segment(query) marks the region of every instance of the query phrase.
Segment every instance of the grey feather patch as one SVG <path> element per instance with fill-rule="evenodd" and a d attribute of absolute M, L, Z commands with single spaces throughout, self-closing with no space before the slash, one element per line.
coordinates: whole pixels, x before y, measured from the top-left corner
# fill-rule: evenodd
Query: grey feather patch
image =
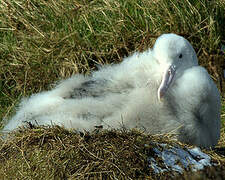
<path fill-rule="evenodd" d="M 106 85 L 106 80 L 88 80 L 90 81 L 83 82 L 79 88 L 75 88 L 72 92 L 69 97 L 65 98 L 66 99 L 71 98 L 76 99 L 80 99 L 84 97 L 99 97 L 103 95 L 104 94 L 104 90 L 103 90 Z"/>

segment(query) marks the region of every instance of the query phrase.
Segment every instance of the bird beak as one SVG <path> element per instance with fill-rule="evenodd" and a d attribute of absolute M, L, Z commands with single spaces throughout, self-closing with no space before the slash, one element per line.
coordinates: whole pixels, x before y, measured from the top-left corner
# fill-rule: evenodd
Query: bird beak
<path fill-rule="evenodd" d="M 163 75 L 162 81 L 158 89 L 158 99 L 160 102 L 163 96 L 164 96 L 171 84 L 173 80 L 174 76 L 176 72 L 176 66 L 174 65 L 170 65 L 166 70 Z"/>

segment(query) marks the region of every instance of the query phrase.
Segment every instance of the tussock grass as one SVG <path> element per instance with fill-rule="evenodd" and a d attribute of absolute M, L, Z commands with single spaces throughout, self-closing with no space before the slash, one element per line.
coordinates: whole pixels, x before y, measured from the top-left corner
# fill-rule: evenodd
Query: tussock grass
<path fill-rule="evenodd" d="M 199 1 L 191 1 L 187 0 L 177 1 L 173 0 L 141 1 L 136 0 L 132 1 L 116 0 L 118 1 L 104 0 L 83 1 L 79 0 L 57 1 L 31 0 L 33 1 L 17 0 L 4 0 L 0 2 L 0 75 L 1 79 L 0 84 L 1 93 L 0 96 L 1 116 L 6 116 L 11 110 L 11 105 L 17 104 L 17 99 L 24 95 L 28 95 L 48 88 L 50 84 L 61 78 L 67 77 L 74 73 L 88 73 L 96 68 L 97 64 L 114 63 L 119 62 L 125 56 L 136 50 L 144 50 L 152 45 L 158 35 L 162 33 L 171 32 L 177 33 L 182 35 L 189 39 L 198 53 L 201 63 L 207 65 L 209 60 L 220 65 L 214 68 L 208 68 L 215 80 L 221 81 L 221 77 L 217 76 L 222 70 L 220 66 L 223 62 L 225 56 L 219 54 L 221 45 L 225 43 L 225 32 L 224 28 L 225 24 L 225 4 L 223 0 L 219 0 L 212 2 L 203 0 Z"/>
<path fill-rule="evenodd" d="M 29 129 L 21 129 L 15 133 L 13 138 L 0 142 L 0 176 L 9 179 L 13 178 L 24 179 L 135 179 L 139 178 L 144 179 L 148 178 L 159 179 L 178 179 L 182 178 L 179 174 L 172 172 L 161 174 L 155 174 L 148 164 L 147 157 L 152 156 L 154 147 L 156 142 L 162 143 L 177 144 L 184 148 L 188 146 L 172 140 L 166 136 L 155 136 L 147 135 L 135 130 L 130 131 L 126 130 L 118 131 L 98 131 L 91 133 L 81 133 L 69 131 L 57 126 L 55 127 L 41 127 Z M 210 179 L 219 174 L 221 178 L 225 177 L 222 169 L 225 162 L 225 158 L 219 154 L 213 153 L 213 162 L 221 164 L 216 167 L 209 167 L 198 173 L 191 174 L 187 171 L 183 177 L 183 179 L 198 177 L 205 179 Z"/>

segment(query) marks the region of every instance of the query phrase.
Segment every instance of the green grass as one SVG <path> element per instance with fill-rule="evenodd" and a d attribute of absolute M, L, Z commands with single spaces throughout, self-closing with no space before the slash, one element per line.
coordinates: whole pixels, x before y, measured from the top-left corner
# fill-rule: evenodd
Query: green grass
<path fill-rule="evenodd" d="M 183 0 L 179 1 L 172 0 L 144 1 L 135 0 L 131 1 L 119 0 L 115 1 L 107 0 L 103 0 L 84 1 L 80 0 L 56 1 L 32 0 L 34 1 L 16 0 L 4 0 L 0 2 L 0 117 L 6 117 L 14 110 L 14 106 L 21 97 L 50 88 L 50 84 L 62 78 L 64 78 L 76 73 L 88 73 L 96 68 L 97 64 L 114 63 L 121 61 L 123 57 L 134 51 L 138 50 L 142 51 L 152 46 L 157 36 L 166 32 L 172 32 L 180 34 L 189 39 L 198 53 L 200 63 L 206 66 L 210 59 L 221 64 L 225 57 L 219 53 L 222 44 L 225 44 L 225 2 L 221 0 L 211 2 L 206 0 L 196 1 Z M 214 71 L 210 75 L 215 76 Z"/>
<path fill-rule="evenodd" d="M 116 63 L 121 61 L 123 57 L 137 50 L 141 51 L 151 47 L 157 36 L 162 33 L 171 32 L 181 34 L 190 40 L 197 52 L 199 57 L 200 63 L 207 67 L 208 61 L 211 59 L 216 62 L 222 63 L 224 56 L 219 54 L 220 49 L 222 44 L 225 44 L 225 2 L 221 0 L 211 2 L 206 0 L 196 1 L 183 0 L 179 1 L 172 0 L 144 1 L 135 0 L 131 1 L 119 0 L 114 1 L 108 0 L 103 0 L 84 1 L 80 0 L 56 1 L 32 0 L 34 1 L 16 0 L 4 0 L 0 2 L 0 120 L 12 113 L 15 105 L 21 97 L 35 93 L 45 89 L 49 89 L 51 84 L 57 80 L 64 78 L 76 73 L 88 73 L 96 68 L 97 64 Z M 210 75 L 215 76 L 214 71 Z"/>

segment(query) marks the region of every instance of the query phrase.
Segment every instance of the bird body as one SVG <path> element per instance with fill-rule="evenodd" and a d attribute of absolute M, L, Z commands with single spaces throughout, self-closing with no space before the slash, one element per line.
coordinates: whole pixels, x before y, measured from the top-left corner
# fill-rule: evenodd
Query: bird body
<path fill-rule="evenodd" d="M 152 134 L 161 133 L 168 133 L 172 131 L 178 134 L 178 140 L 188 143 L 204 147 L 211 147 L 217 144 L 220 134 L 220 97 L 218 89 L 205 69 L 198 65 L 196 53 L 188 41 L 182 37 L 174 34 L 164 34 L 158 38 L 153 48 L 141 53 L 137 52 L 126 58 L 119 64 L 102 66 L 99 70 L 94 72 L 89 76 L 75 75 L 68 79 L 61 81 L 56 87 L 49 91 L 38 93 L 22 100 L 15 115 L 3 129 L 5 131 L 11 131 L 22 125 L 26 121 L 40 125 L 61 125 L 67 128 L 72 128 L 80 130 L 92 130 L 97 126 L 101 125 L 107 129 L 121 128 L 123 126 L 127 128 L 141 128 Z"/>

